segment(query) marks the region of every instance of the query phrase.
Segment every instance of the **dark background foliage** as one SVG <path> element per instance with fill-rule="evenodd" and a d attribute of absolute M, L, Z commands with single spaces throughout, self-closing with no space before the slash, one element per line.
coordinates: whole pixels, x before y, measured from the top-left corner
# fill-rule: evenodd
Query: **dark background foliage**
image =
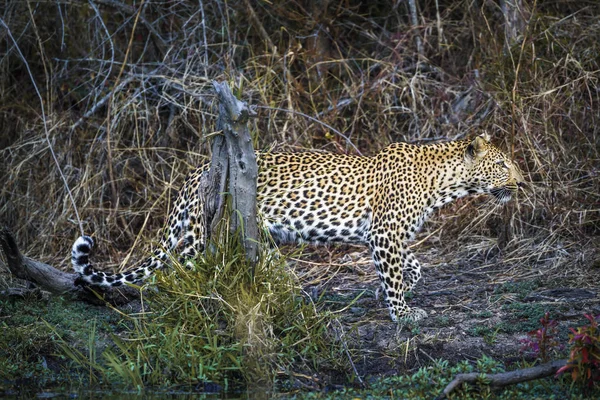
<path fill-rule="evenodd" d="M 598 275 L 600 210 L 599 144 L 600 7 L 596 1 L 518 1 L 514 10 L 503 0 L 419 0 L 412 14 L 409 1 L 300 0 L 296 1 L 136 1 L 96 0 L 69 2 L 7 1 L 0 6 L 0 172 L 0 217 L 13 230 L 26 254 L 67 266 L 70 245 L 79 233 L 77 217 L 49 148 L 53 148 L 87 233 L 93 233 L 100 244 L 98 250 L 104 258 L 119 263 L 126 254 L 141 254 L 159 230 L 175 191 L 188 170 L 206 159 L 216 120 L 216 106 L 210 80 L 225 80 L 238 89 L 242 99 L 260 108 L 253 126 L 257 149 L 297 150 L 309 148 L 339 152 L 373 154 L 392 141 L 424 142 L 457 138 L 488 131 L 498 145 L 516 157 L 533 191 L 503 209 L 493 209 L 482 199 L 463 200 L 429 222 L 423 235 L 431 244 L 468 258 L 468 249 L 455 245 L 480 241 L 519 263 L 515 275 L 544 271 L 545 276 L 591 284 Z"/>

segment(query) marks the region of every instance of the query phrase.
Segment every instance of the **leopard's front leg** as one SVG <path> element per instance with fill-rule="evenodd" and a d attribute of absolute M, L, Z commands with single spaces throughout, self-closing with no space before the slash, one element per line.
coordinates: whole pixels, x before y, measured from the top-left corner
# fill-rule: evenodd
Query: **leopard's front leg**
<path fill-rule="evenodd" d="M 376 233 L 372 233 L 369 244 L 371 252 L 384 293 L 392 321 L 417 321 L 426 318 L 427 314 L 423 309 L 409 307 L 404 298 L 404 292 L 413 288 L 421 276 L 419 264 L 409 249 L 404 246 L 400 234 L 389 230 Z"/>
<path fill-rule="evenodd" d="M 420 264 L 411 251 L 406 247 L 401 247 L 401 258 L 403 281 L 403 291 L 412 291 L 417 283 L 421 278 L 421 269 Z"/>

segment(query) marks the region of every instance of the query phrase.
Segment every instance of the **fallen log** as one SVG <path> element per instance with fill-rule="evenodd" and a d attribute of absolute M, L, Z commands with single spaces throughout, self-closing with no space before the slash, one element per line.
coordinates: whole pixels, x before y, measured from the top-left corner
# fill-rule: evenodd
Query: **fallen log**
<path fill-rule="evenodd" d="M 495 387 L 503 387 L 527 381 L 544 378 L 555 374 L 563 366 L 568 362 L 564 359 L 528 368 L 508 372 L 493 374 L 472 373 L 458 374 L 446 387 L 437 399 L 445 399 L 453 391 L 459 387 L 464 383 L 474 383 L 482 379 L 486 381 L 488 385 Z"/>
<path fill-rule="evenodd" d="M 19 251 L 18 246 L 12 234 L 7 228 L 3 226 L 0 230 L 0 249 L 5 256 L 8 269 L 16 277 L 27 281 L 43 290 L 56 294 L 69 296 L 75 299 L 94 304 L 103 304 L 122 305 L 140 297 L 140 291 L 136 288 L 127 286 L 113 289 L 104 290 L 100 287 L 91 288 L 75 284 L 78 274 L 64 272 L 52 266 L 23 255 Z M 14 290 L 8 289 L 5 294 L 14 294 L 23 293 L 23 290 Z"/>

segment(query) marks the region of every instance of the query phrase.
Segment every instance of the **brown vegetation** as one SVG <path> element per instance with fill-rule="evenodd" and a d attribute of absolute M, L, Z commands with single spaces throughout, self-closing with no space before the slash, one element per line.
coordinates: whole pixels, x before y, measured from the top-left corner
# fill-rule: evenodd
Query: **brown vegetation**
<path fill-rule="evenodd" d="M 436 247 L 447 246 L 448 260 L 499 255 L 508 268 L 500 281 L 534 277 L 587 288 L 599 281 L 600 181 L 600 82 L 599 5 L 594 2 L 522 2 L 525 27 L 505 33 L 503 9 L 494 1 L 420 0 L 412 23 L 406 2 L 375 1 L 208 2 L 91 0 L 87 2 L 7 2 L 0 11 L 0 123 L 2 127 L 0 138 L 0 218 L 15 234 L 25 255 L 68 265 L 71 243 L 80 233 L 68 186 L 85 232 L 94 235 L 98 243 L 96 259 L 108 260 L 107 269 L 136 260 L 155 238 L 174 193 L 188 169 L 206 159 L 209 136 L 215 132 L 216 103 L 210 80 L 227 80 L 240 88 L 242 99 L 258 107 L 254 130 L 257 148 L 313 148 L 340 152 L 372 154 L 391 141 L 425 141 L 455 138 L 487 129 L 498 144 L 513 153 L 531 184 L 531 192 L 498 214 L 478 198 L 460 202 L 429 223 L 423 237 Z"/>

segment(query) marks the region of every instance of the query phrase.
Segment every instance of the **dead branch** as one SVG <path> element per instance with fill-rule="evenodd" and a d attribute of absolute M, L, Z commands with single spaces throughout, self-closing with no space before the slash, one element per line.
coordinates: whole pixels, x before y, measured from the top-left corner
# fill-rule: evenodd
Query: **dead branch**
<path fill-rule="evenodd" d="M 88 118 L 92 115 L 109 100 L 112 98 L 114 94 L 122 90 L 126 86 L 132 82 L 137 76 L 130 76 L 125 78 L 106 95 L 95 104 L 81 117 L 73 125 L 70 129 L 75 129 L 84 122 L 84 120 Z"/>
<path fill-rule="evenodd" d="M 415 29 L 415 40 L 418 54 L 420 62 L 423 57 L 423 46 L 421 38 L 417 29 L 418 25 L 418 14 L 416 5 L 415 0 L 409 0 L 408 3 L 411 22 L 412 28 Z"/>
<path fill-rule="evenodd" d="M 270 37 L 260 20 L 252 6 L 248 0 L 244 0 L 244 3 L 248 12 L 248 14 L 253 25 L 258 30 L 259 34 L 271 52 L 275 55 L 277 55 L 277 47 L 273 43 Z"/>
<path fill-rule="evenodd" d="M 250 134 L 247 125 L 249 118 L 255 115 L 254 111 L 248 108 L 246 103 L 238 100 L 233 94 L 227 83 L 212 82 L 219 99 L 219 118 L 218 125 L 225 135 L 216 138 L 213 147 L 213 157 L 211 163 L 211 175 L 213 166 L 216 162 L 223 166 L 219 174 L 227 174 L 227 177 L 220 176 L 220 184 L 223 186 L 226 178 L 229 185 L 211 193 L 227 193 L 231 196 L 232 216 L 230 220 L 230 232 L 241 234 L 246 253 L 246 258 L 252 265 L 258 260 L 258 233 L 256 196 L 258 168 Z M 227 161 L 219 161 L 216 156 L 220 158 L 227 157 Z M 217 211 L 216 216 L 221 212 Z"/>
<path fill-rule="evenodd" d="M 149 32 L 152 37 L 156 48 L 159 53 L 161 59 L 165 57 L 166 51 L 166 47 L 167 45 L 165 40 L 149 21 L 142 15 L 140 15 L 139 19 L 142 24 Z M 134 6 L 130 6 L 124 3 L 118 1 L 112 0 L 92 0 L 96 3 L 119 10 L 131 16 L 136 15 L 138 12 Z"/>
<path fill-rule="evenodd" d="M 99 287 L 92 289 L 80 286 L 75 283 L 79 275 L 75 273 L 67 273 L 57 269 L 52 266 L 25 256 L 21 254 L 14 238 L 8 228 L 0 228 L 0 249 L 5 256 L 8 268 L 14 276 L 27 281 L 51 293 L 70 296 L 77 300 L 80 300 L 95 304 L 103 304 L 107 302 L 114 305 L 122 305 L 140 297 L 139 291 L 131 287 L 122 287 L 117 290 L 103 290 Z"/>
<path fill-rule="evenodd" d="M 502 373 L 494 374 L 468 373 L 464 374 L 458 374 L 452 382 L 444 389 L 442 393 L 437 399 L 445 399 L 453 391 L 464 383 L 474 383 L 482 379 L 488 382 L 489 385 L 495 387 L 503 387 L 527 381 L 539 379 L 553 375 L 563 366 L 568 362 L 564 359 L 524 369 Z"/>

